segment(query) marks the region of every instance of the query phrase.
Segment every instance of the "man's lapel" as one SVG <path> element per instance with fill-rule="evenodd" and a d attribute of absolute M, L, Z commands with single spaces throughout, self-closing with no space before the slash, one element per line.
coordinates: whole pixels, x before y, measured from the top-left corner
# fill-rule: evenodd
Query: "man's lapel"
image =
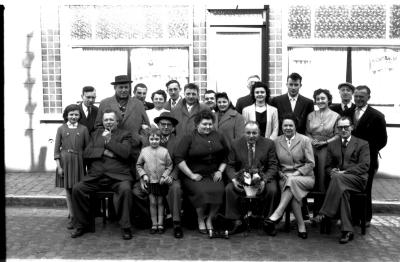
<path fill-rule="evenodd" d="M 304 105 L 303 100 L 300 94 L 299 93 L 295 106 L 294 111 L 293 111 L 296 116 L 301 115 L 302 109 L 303 111 L 303 107 Z"/>
<path fill-rule="evenodd" d="M 351 155 L 355 149 L 357 145 L 357 143 L 356 139 L 353 135 L 352 137 L 348 143 L 346 149 L 344 156 L 343 163 L 346 159 L 349 160 L 351 156 Z"/>

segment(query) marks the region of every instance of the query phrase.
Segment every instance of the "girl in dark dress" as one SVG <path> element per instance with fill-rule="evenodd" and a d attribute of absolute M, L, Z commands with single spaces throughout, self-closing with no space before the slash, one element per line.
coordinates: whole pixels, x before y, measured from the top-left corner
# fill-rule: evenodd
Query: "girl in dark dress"
<path fill-rule="evenodd" d="M 205 234 L 210 233 L 206 230 L 213 230 L 212 221 L 219 209 L 223 201 L 224 189 L 224 184 L 222 180 L 222 175 L 226 168 L 227 156 L 229 151 L 228 144 L 222 135 L 221 135 L 213 129 L 214 116 L 209 109 L 199 111 L 194 120 L 196 127 L 192 134 L 184 136 L 181 140 L 175 154 L 175 162 L 183 174 L 182 183 L 184 190 L 188 195 L 189 199 L 196 210 L 198 220 L 199 232 Z M 206 216 L 205 211 L 209 206 L 209 212 Z"/>

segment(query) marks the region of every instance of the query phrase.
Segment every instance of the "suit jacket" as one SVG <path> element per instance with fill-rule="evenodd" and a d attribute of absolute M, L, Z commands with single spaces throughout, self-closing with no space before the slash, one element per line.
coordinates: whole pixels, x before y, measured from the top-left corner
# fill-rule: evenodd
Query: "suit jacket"
<path fill-rule="evenodd" d="M 97 107 L 93 105 L 91 109 L 91 113 L 88 118 L 86 116 L 83 109 L 82 104 L 81 102 L 78 106 L 79 106 L 79 111 L 81 116 L 79 122 L 81 124 L 86 126 L 90 134 L 94 131 L 95 127 L 95 122 L 97 117 L 98 111 L 98 107 Z"/>
<path fill-rule="evenodd" d="M 104 131 L 104 127 L 98 127 L 92 134 L 89 143 L 84 152 L 84 157 L 88 162 L 88 173 L 83 180 L 88 181 L 95 179 L 103 175 L 122 181 L 127 180 L 132 180 L 130 161 L 132 144 L 131 145 L 132 138 L 131 133 L 125 130 L 119 128 L 112 130 L 110 141 L 106 144 L 103 136 L 102 135 Z M 103 154 L 106 149 L 114 153 L 114 157 L 108 157 Z"/>
<path fill-rule="evenodd" d="M 220 120 L 218 112 L 215 113 L 216 119 L 215 124 L 215 128 L 218 132 L 226 137 L 228 142 L 230 143 L 234 140 L 240 138 L 244 133 L 245 120 L 244 120 L 243 116 L 233 109 L 229 108 L 223 115 Z"/>
<path fill-rule="evenodd" d="M 378 169 L 378 156 L 379 152 L 387 143 L 387 138 L 386 123 L 384 115 L 382 113 L 368 105 L 366 110 L 356 125 L 354 131 L 353 129 L 352 135 L 367 141 L 369 143 L 370 155 L 370 167 L 374 169 Z"/>
<path fill-rule="evenodd" d="M 141 125 L 144 124 L 150 125 L 144 106 L 142 102 L 136 98 L 130 97 L 127 104 L 125 114 L 123 119 L 119 122 L 119 127 L 123 129 L 129 130 L 133 135 L 138 134 L 141 129 Z M 102 119 L 105 109 L 110 108 L 120 113 L 119 104 L 115 96 L 103 99 L 100 103 L 98 114 L 96 120 L 96 127 L 102 126 Z"/>
<path fill-rule="evenodd" d="M 170 111 L 171 111 L 173 110 L 171 104 L 171 99 L 172 98 L 168 99 L 166 103 L 164 105 L 164 109 L 166 109 Z M 176 103 L 174 110 L 178 104 L 182 103 L 182 100 L 184 99 L 180 98 L 179 97 L 178 103 L 177 101 L 177 105 Z"/>
<path fill-rule="evenodd" d="M 368 143 L 364 140 L 358 138 L 353 135 L 347 145 L 346 149 L 342 157 L 342 150 L 341 146 L 342 142 L 342 139 L 338 139 L 333 141 L 328 144 L 327 149 L 327 156 L 325 169 L 326 175 L 330 174 L 333 168 L 337 168 L 341 170 L 345 170 L 347 174 L 348 173 L 360 176 L 366 181 L 368 177 L 368 171 L 370 163 L 370 153 Z"/>
<path fill-rule="evenodd" d="M 266 106 L 267 108 L 266 112 L 267 116 L 266 129 L 265 133 L 265 137 L 274 140 L 277 138 L 279 129 L 279 123 L 278 112 L 276 108 L 267 104 Z M 250 121 L 256 121 L 256 114 L 255 105 L 253 104 L 249 106 L 248 106 L 243 109 L 243 116 L 246 122 Z"/>
<path fill-rule="evenodd" d="M 356 106 L 353 102 L 351 106 L 351 107 L 346 110 L 343 110 L 342 108 L 342 104 L 340 103 L 336 104 L 331 104 L 330 109 L 337 113 L 341 116 L 346 116 L 352 118 L 354 114 L 356 107 Z"/>
<path fill-rule="evenodd" d="M 271 105 L 277 108 L 279 117 L 279 134 L 282 134 L 281 126 L 282 124 L 282 116 L 286 113 L 293 112 L 298 119 L 298 125 L 296 131 L 301 134 L 305 134 L 307 118 L 308 114 L 314 111 L 314 104 L 312 100 L 305 97 L 299 94 L 294 110 L 292 112 L 291 106 L 288 95 L 287 93 L 282 95 L 272 98 Z"/>
<path fill-rule="evenodd" d="M 304 176 L 314 176 L 313 169 L 315 165 L 313 150 L 310 139 L 302 134 L 296 133 L 291 143 L 290 149 L 288 146 L 284 135 L 279 136 L 275 141 L 276 151 L 280 166 L 280 171 L 284 172 L 293 172 L 298 170 Z"/>
<path fill-rule="evenodd" d="M 243 97 L 241 97 L 237 100 L 236 107 L 236 111 L 242 114 L 243 109 L 248 106 L 252 105 L 255 102 L 250 94 Z"/>
<path fill-rule="evenodd" d="M 195 128 L 194 120 L 194 116 L 200 111 L 204 109 L 209 109 L 209 107 L 204 104 L 198 103 L 194 104 L 192 108 L 190 113 L 188 112 L 185 99 L 183 99 L 183 101 L 176 106 L 174 110 L 172 110 L 171 114 L 179 121 L 178 125 L 175 127 L 176 135 L 178 138 L 182 138 L 184 135 L 191 134 Z"/>
<path fill-rule="evenodd" d="M 255 149 L 254 162 L 257 168 L 262 169 L 262 173 L 261 175 L 264 181 L 268 182 L 278 178 L 278 161 L 276 157 L 276 154 L 274 142 L 271 140 L 260 136 L 256 142 Z M 245 137 L 241 137 L 233 142 L 231 151 L 228 156 L 228 162 L 226 170 L 227 175 L 231 180 L 235 177 L 237 172 L 243 169 L 249 168 L 248 157 L 248 149 L 247 142 Z"/>

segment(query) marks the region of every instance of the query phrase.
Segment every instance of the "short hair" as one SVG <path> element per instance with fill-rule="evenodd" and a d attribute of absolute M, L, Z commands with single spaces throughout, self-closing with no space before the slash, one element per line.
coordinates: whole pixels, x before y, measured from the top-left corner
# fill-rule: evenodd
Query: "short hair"
<path fill-rule="evenodd" d="M 69 105 L 64 109 L 63 114 L 64 123 L 67 123 L 68 121 L 68 116 L 69 112 L 73 111 L 77 111 L 76 110 L 80 112 L 79 107 L 77 104 L 71 104 Z M 81 118 L 81 114 L 79 113 L 80 115 L 79 119 Z"/>
<path fill-rule="evenodd" d="M 160 129 L 154 127 L 150 129 L 149 132 L 148 137 L 152 136 L 156 136 L 161 137 L 162 135 Z"/>
<path fill-rule="evenodd" d="M 214 94 L 214 96 L 216 96 L 216 92 L 212 90 L 206 90 L 205 94 Z"/>
<path fill-rule="evenodd" d="M 184 92 L 188 89 L 192 89 L 196 90 L 199 95 L 199 89 L 198 85 L 197 85 L 193 83 L 189 83 L 185 85 L 184 88 Z"/>
<path fill-rule="evenodd" d="M 235 108 L 232 103 L 228 97 L 227 93 L 225 92 L 218 92 L 220 93 L 216 93 L 215 98 L 216 96 L 216 104 L 218 100 L 218 99 L 223 98 L 228 100 L 229 102 L 228 110 L 230 108 L 231 108 L 235 110 Z M 219 111 L 218 106 L 216 106 L 215 111 L 217 112 Z"/>
<path fill-rule="evenodd" d="M 147 86 L 143 83 L 139 83 L 135 85 L 134 88 L 133 92 L 135 93 L 137 90 L 137 88 L 145 88 L 147 91 Z"/>
<path fill-rule="evenodd" d="M 288 74 L 287 81 L 290 79 L 294 80 L 295 81 L 300 80 L 300 84 L 302 82 L 302 78 L 301 75 L 295 72 L 291 73 L 289 76 Z"/>
<path fill-rule="evenodd" d="M 283 114 L 282 118 L 280 119 L 282 120 L 281 124 L 283 124 L 284 120 L 291 120 L 293 121 L 296 128 L 297 129 L 299 121 L 297 117 L 294 113 L 290 112 L 291 113 L 287 113 Z"/>
<path fill-rule="evenodd" d="M 152 93 L 151 98 L 152 102 L 154 98 L 154 97 L 156 94 L 161 95 L 164 99 L 165 102 L 167 98 L 167 96 L 166 92 L 160 89 L 161 90 L 158 90 Z"/>
<path fill-rule="evenodd" d="M 116 121 L 118 121 L 119 122 L 121 118 L 121 117 L 120 113 L 115 110 L 111 108 L 106 108 L 103 113 L 102 115 L 102 119 L 101 117 L 102 121 L 104 117 L 104 114 L 109 113 L 114 113 L 115 117 L 116 117 Z"/>
<path fill-rule="evenodd" d="M 328 105 L 331 105 L 332 103 L 332 96 L 329 90 L 325 89 L 320 89 L 322 88 L 315 90 L 313 94 L 314 102 L 316 102 L 316 97 L 321 94 L 323 93 L 327 96 L 328 100 Z"/>
<path fill-rule="evenodd" d="M 166 85 L 167 90 L 168 88 L 168 86 L 174 83 L 176 83 L 178 86 L 180 90 L 180 87 L 181 89 L 180 84 L 177 80 L 171 80 L 167 82 Z"/>
<path fill-rule="evenodd" d="M 215 117 L 213 113 L 212 113 L 210 109 L 206 108 L 207 109 L 203 109 L 196 114 L 194 118 L 194 121 L 195 125 L 198 125 L 203 119 L 212 120 L 213 124 L 215 121 Z"/>
<path fill-rule="evenodd" d="M 256 78 L 260 80 L 260 77 L 257 75 L 252 75 L 248 77 L 248 81 L 250 78 Z"/>
<path fill-rule="evenodd" d="M 92 86 L 84 86 L 82 89 L 82 94 L 86 93 L 87 92 L 91 92 L 95 91 L 95 88 Z"/>
<path fill-rule="evenodd" d="M 372 94 L 371 93 L 371 91 L 369 87 L 365 85 L 360 85 L 356 87 L 355 90 L 366 90 L 368 95 Z"/>
<path fill-rule="evenodd" d="M 336 127 L 339 121 L 343 121 L 348 120 L 351 126 L 352 124 L 353 126 L 353 119 L 351 117 L 347 116 L 340 116 L 336 121 Z"/>
<path fill-rule="evenodd" d="M 256 125 L 259 130 L 260 130 L 258 122 L 251 120 L 250 120 L 246 122 L 244 128 L 245 128 L 249 125 Z"/>
<path fill-rule="evenodd" d="M 256 88 L 260 88 L 260 87 L 265 89 L 266 93 L 266 97 L 265 99 L 266 103 L 269 103 L 270 95 L 270 91 L 267 84 L 262 82 L 258 82 L 260 81 L 254 83 L 251 89 L 251 96 L 253 100 L 254 101 L 255 101 L 255 97 L 254 92 Z"/>

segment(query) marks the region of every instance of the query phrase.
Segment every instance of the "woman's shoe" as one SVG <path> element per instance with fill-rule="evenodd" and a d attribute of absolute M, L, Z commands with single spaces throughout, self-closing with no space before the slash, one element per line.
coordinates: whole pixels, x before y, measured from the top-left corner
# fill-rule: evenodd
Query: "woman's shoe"
<path fill-rule="evenodd" d="M 165 229 L 163 225 L 158 225 L 157 231 L 159 234 L 163 234 L 165 231 Z"/>
<path fill-rule="evenodd" d="M 198 230 L 200 234 L 207 234 L 207 232 L 208 234 L 207 229 L 201 229 L 199 228 Z"/>
<path fill-rule="evenodd" d="M 153 234 L 157 233 L 157 229 L 158 231 L 157 226 L 158 225 L 153 225 L 150 230 L 150 234 Z"/>
<path fill-rule="evenodd" d="M 299 232 L 298 230 L 298 237 L 302 238 L 303 239 L 307 239 L 308 237 L 308 233 L 306 232 Z"/>

